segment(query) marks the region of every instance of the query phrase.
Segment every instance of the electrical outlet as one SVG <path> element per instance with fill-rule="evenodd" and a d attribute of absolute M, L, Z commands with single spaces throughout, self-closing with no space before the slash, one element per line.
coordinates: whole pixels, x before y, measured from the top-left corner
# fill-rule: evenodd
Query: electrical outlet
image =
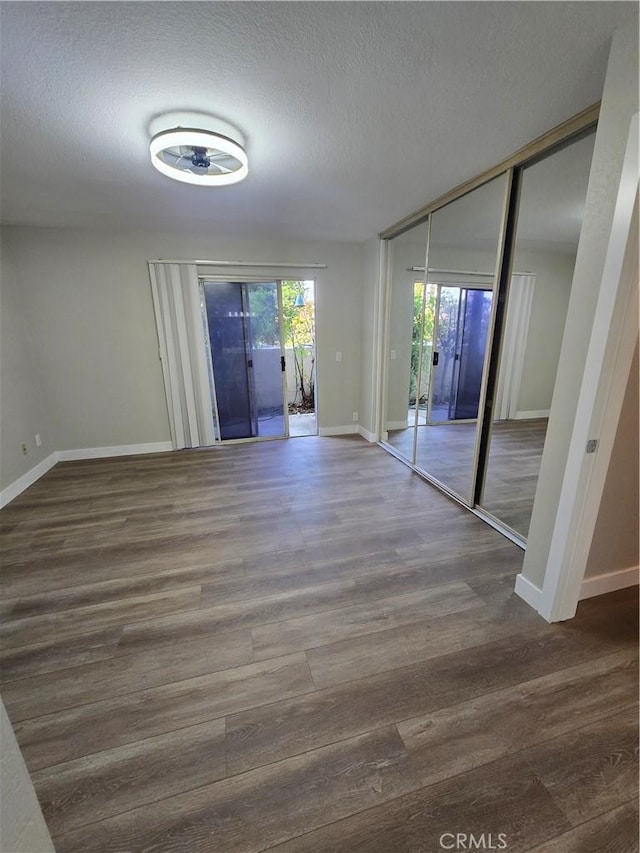
<path fill-rule="evenodd" d="M 341 362 L 342 360 L 342 352 L 337 350 L 335 358 L 336 362 Z"/>
<path fill-rule="evenodd" d="M 21 443 L 20 448 L 21 446 L 21 451 L 23 456 L 27 456 L 28 452 L 27 444 L 25 443 Z"/>
<path fill-rule="evenodd" d="M 42 445 L 41 435 L 37 434 L 35 436 L 35 443 L 37 447 L 41 447 Z"/>
<path fill-rule="evenodd" d="M 394 349 L 393 348 L 390 352 L 390 358 L 391 360 L 395 360 L 396 358 L 396 350 Z"/>
<path fill-rule="evenodd" d="M 359 417 L 359 413 L 356 411 L 355 410 L 352 414 L 352 421 L 354 422 L 358 422 Z"/>

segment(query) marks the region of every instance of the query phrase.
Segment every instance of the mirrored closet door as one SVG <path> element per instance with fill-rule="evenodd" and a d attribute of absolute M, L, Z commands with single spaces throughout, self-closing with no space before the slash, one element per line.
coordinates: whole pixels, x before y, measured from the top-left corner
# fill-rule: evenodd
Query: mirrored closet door
<path fill-rule="evenodd" d="M 382 442 L 437 486 L 493 522 L 515 541 L 524 545 L 528 534 L 559 359 L 596 133 L 593 123 L 545 151 L 539 149 L 518 164 L 442 206 L 427 207 L 416 225 L 388 236 L 388 274 L 385 381 Z"/>
<path fill-rule="evenodd" d="M 595 137 L 593 132 L 522 170 L 519 208 L 512 263 L 513 273 L 509 281 L 491 429 L 480 506 L 521 538 L 526 539 L 528 535 L 569 300 Z"/>
<path fill-rule="evenodd" d="M 400 456 L 466 502 L 471 502 L 478 431 L 477 427 L 492 315 L 500 236 L 506 202 L 507 176 L 502 175 L 433 213 L 426 221 L 411 228 L 390 241 L 388 260 L 388 334 L 384 441 Z"/>

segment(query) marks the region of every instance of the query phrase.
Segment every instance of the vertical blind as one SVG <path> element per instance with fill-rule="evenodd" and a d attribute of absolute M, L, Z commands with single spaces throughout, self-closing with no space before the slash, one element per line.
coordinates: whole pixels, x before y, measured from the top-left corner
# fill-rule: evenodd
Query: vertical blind
<path fill-rule="evenodd" d="M 211 392 L 210 388 L 201 309 L 197 268 L 195 264 L 149 262 L 152 292 L 172 442 L 175 449 L 191 448 L 211 445 L 215 443 Z"/>
<path fill-rule="evenodd" d="M 536 277 L 534 274 L 514 273 L 511 278 L 507 306 L 502 347 L 493 414 L 494 419 L 514 419 L 517 415 L 529 327 L 531 310 Z"/>

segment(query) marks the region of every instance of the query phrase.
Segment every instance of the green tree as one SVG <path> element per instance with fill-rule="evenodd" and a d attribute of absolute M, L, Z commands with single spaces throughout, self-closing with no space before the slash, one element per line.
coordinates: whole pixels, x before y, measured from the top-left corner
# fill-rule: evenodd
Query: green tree
<path fill-rule="evenodd" d="M 315 352 L 314 343 L 315 335 L 313 303 L 308 299 L 304 281 L 284 280 L 282 284 L 283 327 L 285 346 L 290 347 L 293 353 L 296 382 L 296 401 L 302 411 L 312 411 L 315 406 Z M 305 369 L 306 355 L 310 356 L 308 369 Z M 301 296 L 304 305 L 296 305 L 296 300 L 300 301 Z"/>
<path fill-rule="evenodd" d="M 425 384 L 428 380 L 428 372 L 426 368 L 426 362 L 432 347 L 428 346 L 432 343 L 433 338 L 435 311 L 435 293 L 432 288 L 428 288 L 425 299 L 423 282 L 414 282 L 412 340 L 410 370 L 410 402 L 419 403 L 426 395 Z M 418 390 L 418 381 L 421 339 L 424 338 L 423 359 L 421 377 L 421 386 Z"/>
<path fill-rule="evenodd" d="M 249 308 L 251 316 L 251 335 L 254 346 L 261 347 L 271 347 L 280 345 L 278 314 L 277 289 L 272 283 L 259 283 L 251 286 L 249 293 Z"/>

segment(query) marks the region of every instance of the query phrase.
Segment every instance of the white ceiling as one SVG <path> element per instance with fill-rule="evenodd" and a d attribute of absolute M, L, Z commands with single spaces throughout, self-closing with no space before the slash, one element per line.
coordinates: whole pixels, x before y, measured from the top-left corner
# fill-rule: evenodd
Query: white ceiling
<path fill-rule="evenodd" d="M 18 224 L 139 228 L 273 238 L 364 240 L 598 100 L 601 94 L 611 33 L 618 26 L 637 26 L 637 4 L 629 2 L 184 2 L 2 2 L 0 9 L 2 28 L 2 222 Z M 245 134 L 250 161 L 250 177 L 235 186 L 211 189 L 178 184 L 155 172 L 148 159 L 148 127 L 153 116 L 176 109 L 204 111 L 230 121 Z"/>

